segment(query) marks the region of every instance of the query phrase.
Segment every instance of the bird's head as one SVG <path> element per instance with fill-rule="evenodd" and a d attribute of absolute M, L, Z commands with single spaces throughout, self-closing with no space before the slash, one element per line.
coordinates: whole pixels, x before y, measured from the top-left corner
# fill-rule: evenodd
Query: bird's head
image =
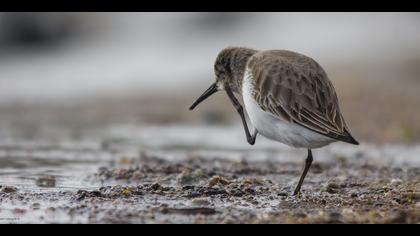
<path fill-rule="evenodd" d="M 214 64 L 215 82 L 191 105 L 190 110 L 192 110 L 199 104 L 210 96 L 218 91 L 229 89 L 236 93 L 241 94 L 242 86 L 242 82 L 243 76 L 248 59 L 254 54 L 259 51 L 252 49 L 240 47 L 229 47 L 222 50 L 218 55 Z"/>

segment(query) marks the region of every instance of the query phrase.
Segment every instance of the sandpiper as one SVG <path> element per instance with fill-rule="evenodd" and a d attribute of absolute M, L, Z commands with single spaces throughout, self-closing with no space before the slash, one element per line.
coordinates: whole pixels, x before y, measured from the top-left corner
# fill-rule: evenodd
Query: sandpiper
<path fill-rule="evenodd" d="M 243 124 L 248 143 L 254 145 L 258 133 L 269 139 L 277 141 L 296 148 L 306 148 L 308 152 L 302 175 L 294 191 L 294 195 L 299 193 L 303 182 L 313 160 L 311 149 L 319 148 L 336 141 L 341 141 L 357 145 L 358 143 L 352 136 L 340 112 L 338 100 L 335 90 L 325 71 L 316 61 L 309 57 L 295 52 L 284 50 L 272 50 L 262 51 L 241 47 L 229 47 L 222 50 L 217 56 L 214 67 L 216 77 L 216 81 L 191 105 L 190 110 L 194 109 L 198 104 L 216 92 L 224 90 L 227 94 L 240 116 Z M 233 93 L 242 96 L 246 111 L 253 126 L 252 136 L 247 125 L 242 106 Z"/>

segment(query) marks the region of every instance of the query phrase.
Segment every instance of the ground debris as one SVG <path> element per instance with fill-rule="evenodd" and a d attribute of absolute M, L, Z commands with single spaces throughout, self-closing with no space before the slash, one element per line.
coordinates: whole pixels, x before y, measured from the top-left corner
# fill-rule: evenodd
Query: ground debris
<path fill-rule="evenodd" d="M 76 194 L 76 196 L 72 199 L 79 201 L 84 200 L 86 198 L 91 198 L 102 197 L 102 195 L 100 191 L 91 191 L 79 190 Z"/>
<path fill-rule="evenodd" d="M 195 198 L 191 200 L 191 205 L 196 206 L 206 206 L 211 204 L 210 199 L 208 198 Z"/>
<path fill-rule="evenodd" d="M 255 161 L 249 162 L 226 159 L 222 155 L 216 159 L 204 158 L 199 155 L 187 155 L 182 161 L 166 159 L 159 156 L 141 155 L 141 159 L 134 161 L 114 162 L 109 165 L 97 169 L 97 173 L 89 173 L 87 180 L 97 185 L 87 189 L 32 192 L 27 192 L 22 188 L 10 191 L 4 186 L 0 188 L 0 203 L 8 206 L 12 209 L 24 209 L 23 214 L 17 210 L 14 214 L 25 216 L 32 214 L 40 215 L 41 222 L 55 222 L 59 218 L 66 222 L 103 223 L 420 223 L 419 167 L 398 168 L 383 166 L 375 166 L 373 162 L 353 162 L 350 156 L 341 161 L 339 167 L 333 163 L 319 163 L 319 171 L 309 172 L 300 195 L 294 196 L 293 191 L 299 178 L 302 163 L 292 162 L 281 164 L 268 161 Z M 114 154 L 118 157 L 126 155 Z"/>
<path fill-rule="evenodd" d="M 342 187 L 342 186 L 338 184 L 335 182 L 329 182 L 322 190 L 322 191 L 332 194 L 336 194 L 340 192 Z"/>
<path fill-rule="evenodd" d="M 225 186 L 231 183 L 231 182 L 225 178 L 218 176 L 213 176 L 210 180 L 209 178 L 208 185 L 210 187 L 212 187 L 218 184 L 223 185 L 221 186 Z"/>
<path fill-rule="evenodd" d="M 19 190 L 15 187 L 11 186 L 1 186 L 0 184 L 0 192 L 5 193 L 15 193 Z"/>
<path fill-rule="evenodd" d="M 91 191 L 81 190 L 78 191 L 73 198 L 74 200 L 79 201 L 90 198 L 103 198 L 112 199 L 125 198 L 130 197 L 136 195 L 142 195 L 143 193 L 139 187 L 135 187 L 127 186 L 115 185 L 117 186 L 112 186 L 102 187 L 98 190 Z"/>

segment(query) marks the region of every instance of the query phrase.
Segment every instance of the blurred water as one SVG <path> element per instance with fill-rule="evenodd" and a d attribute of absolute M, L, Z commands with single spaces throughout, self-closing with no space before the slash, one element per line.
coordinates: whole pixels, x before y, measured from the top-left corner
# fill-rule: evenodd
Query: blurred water
<path fill-rule="evenodd" d="M 361 65 L 367 71 L 388 68 L 420 57 L 420 14 L 416 13 L 77 13 L 71 14 L 67 13 L 62 16 L 68 22 L 72 18 L 76 24 L 74 32 L 69 27 L 68 34 L 78 35 L 69 40 L 50 47 L 31 48 L 3 45 L 0 50 L 0 102 L 5 103 L 16 101 L 29 103 L 38 102 L 56 102 L 65 101 L 79 102 L 85 99 L 94 99 L 99 95 L 124 96 L 128 94 L 135 94 L 140 96 L 157 95 L 166 93 L 181 94 L 189 88 L 196 86 L 203 86 L 213 79 L 213 61 L 219 50 L 226 46 L 237 45 L 265 49 L 280 48 L 293 50 L 309 55 L 317 60 L 328 69 Z M 11 27 L 3 27 L 9 23 L 3 21 L 1 31 Z M 375 77 L 386 77 L 389 72 L 385 70 L 384 75 Z M 60 13 L 53 16 L 60 20 Z M 5 37 L 3 32 L 0 40 Z"/>

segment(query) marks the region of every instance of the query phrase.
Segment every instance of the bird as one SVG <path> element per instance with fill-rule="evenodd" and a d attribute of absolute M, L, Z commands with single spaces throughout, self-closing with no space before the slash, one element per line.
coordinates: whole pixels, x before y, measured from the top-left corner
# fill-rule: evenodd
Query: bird
<path fill-rule="evenodd" d="M 247 141 L 250 145 L 254 145 L 258 134 L 270 139 L 287 145 L 294 148 L 303 148 L 307 150 L 307 154 L 302 174 L 292 195 L 300 194 L 302 185 L 313 161 L 312 149 L 320 148 L 337 141 L 358 145 L 358 141 L 352 136 L 340 110 L 337 95 L 333 85 L 325 71 L 314 59 L 299 53 L 287 50 L 260 50 L 244 47 L 227 47 L 220 51 L 217 56 L 214 64 L 215 82 L 200 96 L 193 103 L 189 109 L 193 110 L 197 105 L 218 91 L 225 91 L 229 99 L 241 118 Z M 242 97 L 245 109 L 253 128 L 252 133 L 249 130 L 243 107 L 234 94 Z"/>

